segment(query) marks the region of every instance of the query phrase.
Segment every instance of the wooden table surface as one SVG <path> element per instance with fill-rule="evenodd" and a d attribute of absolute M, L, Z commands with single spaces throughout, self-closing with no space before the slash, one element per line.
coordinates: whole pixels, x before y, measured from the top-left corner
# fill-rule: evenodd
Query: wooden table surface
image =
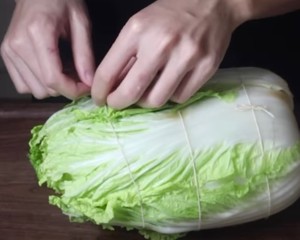
<path fill-rule="evenodd" d="M 115 231 L 103 230 L 99 227 L 89 223 L 84 224 L 70 223 L 67 217 L 62 214 L 60 210 L 55 207 L 48 204 L 48 194 L 51 192 L 44 187 L 38 187 L 35 174 L 28 160 L 28 142 L 30 138 L 30 131 L 33 126 L 43 123 L 51 113 L 61 108 L 62 104 L 44 103 L 12 103 L 2 102 L 0 105 L 0 240 L 100 240 L 121 239 L 142 240 L 143 238 L 135 231 L 128 232 L 119 228 Z M 212 230 L 205 230 L 188 234 L 184 239 L 189 239 L 193 240 L 200 239 L 206 240 L 211 239 L 233 240 L 240 239 L 246 240 L 263 239 L 273 240 L 300 239 L 300 199 L 287 209 L 278 214 L 273 216 L 268 219 L 238 226 Z"/>

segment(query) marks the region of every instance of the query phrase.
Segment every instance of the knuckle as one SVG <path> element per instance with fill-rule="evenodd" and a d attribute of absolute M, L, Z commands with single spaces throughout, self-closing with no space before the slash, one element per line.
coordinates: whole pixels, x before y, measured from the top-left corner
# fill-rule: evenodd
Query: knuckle
<path fill-rule="evenodd" d="M 128 29 L 131 33 L 138 34 L 144 29 L 144 17 L 142 13 L 138 13 L 129 18 L 129 19 L 126 25 L 126 29 Z"/>
<path fill-rule="evenodd" d="M 10 55 L 11 51 L 17 51 L 21 49 L 23 49 L 23 47 L 26 47 L 26 35 L 21 31 L 16 31 L 18 32 L 10 33 L 6 34 L 1 44 L 0 49 L 1 55 L 7 54 Z"/>
<path fill-rule="evenodd" d="M 35 36 L 38 34 L 41 34 L 41 32 L 47 31 L 47 33 L 52 34 L 55 30 L 55 21 L 53 17 L 48 14 L 40 13 L 39 13 L 35 15 L 30 23 L 27 27 L 27 31 L 29 35 L 34 37 Z"/>
<path fill-rule="evenodd" d="M 170 29 L 165 29 L 164 31 L 163 29 L 160 37 L 160 41 L 158 46 L 158 50 L 161 52 L 168 52 L 176 43 L 179 40 L 180 36 L 177 32 Z"/>
<path fill-rule="evenodd" d="M 77 14 L 78 20 L 83 27 L 84 29 L 89 30 L 91 29 L 91 25 L 90 20 L 85 14 L 79 13 Z"/>
<path fill-rule="evenodd" d="M 193 68 L 199 61 L 200 57 L 200 53 L 199 49 L 195 46 L 188 45 L 184 47 L 182 52 L 181 55 L 181 59 L 180 68 L 177 69 L 180 71 L 182 71 L 182 69 L 189 70 Z"/>
<path fill-rule="evenodd" d="M 14 36 L 14 37 L 7 40 L 8 42 L 9 43 L 5 46 L 9 46 L 10 50 L 11 48 L 12 50 L 17 52 L 21 50 L 25 47 L 26 47 L 26 40 L 24 36 L 22 35 L 18 35 Z M 6 49 L 8 50 L 7 47 Z"/>
<path fill-rule="evenodd" d="M 205 60 L 206 65 L 208 69 L 216 69 L 218 66 L 218 61 L 219 63 L 217 56 L 216 57 L 213 53 L 212 55 L 208 55 Z"/>
<path fill-rule="evenodd" d="M 191 62 L 195 62 L 196 60 L 200 58 L 200 49 L 199 44 L 198 44 L 194 42 L 189 42 L 191 43 L 187 44 L 184 50 L 185 57 L 187 61 Z"/>
<path fill-rule="evenodd" d="M 90 26 L 90 20 L 88 16 L 88 11 L 86 7 L 86 6 L 79 5 L 75 4 L 76 5 L 73 5 L 70 12 L 73 19 L 77 21 L 83 26 L 89 28 Z"/>

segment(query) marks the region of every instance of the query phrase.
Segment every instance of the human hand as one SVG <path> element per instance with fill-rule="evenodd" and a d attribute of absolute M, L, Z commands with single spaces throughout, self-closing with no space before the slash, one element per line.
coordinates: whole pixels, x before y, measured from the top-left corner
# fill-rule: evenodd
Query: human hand
<path fill-rule="evenodd" d="M 19 93 L 32 93 L 35 97 L 39 99 L 51 96 L 63 95 L 66 97 L 73 99 L 89 92 L 93 80 L 94 68 L 94 62 L 91 48 L 90 29 L 90 25 L 85 6 L 84 0 L 18 0 L 11 23 L 1 46 L 1 54 L 9 73 L 16 88 Z M 67 75 L 63 71 L 63 64 L 61 60 L 58 43 L 62 37 L 71 41 L 75 67 L 80 79 L 75 79 Z"/>
<path fill-rule="evenodd" d="M 215 73 L 227 49 L 233 30 L 242 22 L 242 18 L 235 13 L 231 4 L 232 0 L 158 0 L 132 17 L 124 27 L 113 45 L 96 71 L 92 88 L 92 96 L 95 102 L 100 105 L 106 103 L 115 108 L 123 108 L 136 103 L 145 107 L 158 107 L 170 100 L 181 103 L 189 98 Z"/>
<path fill-rule="evenodd" d="M 111 48 L 96 71 L 92 88 L 92 96 L 95 102 L 100 105 L 106 103 L 115 108 L 123 108 L 136 103 L 144 107 L 158 107 L 170 100 L 177 102 L 184 102 L 194 94 L 216 71 L 224 55 L 229 43 L 232 32 L 241 22 L 239 18 L 233 11 L 230 1 L 224 0 L 158 0 L 129 19 Z"/>

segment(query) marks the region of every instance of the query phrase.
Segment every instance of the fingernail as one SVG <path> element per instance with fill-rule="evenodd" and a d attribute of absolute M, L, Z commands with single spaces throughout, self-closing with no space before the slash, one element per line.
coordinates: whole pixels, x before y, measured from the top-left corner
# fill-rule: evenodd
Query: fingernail
<path fill-rule="evenodd" d="M 84 78 L 85 76 L 85 82 L 88 86 L 92 86 L 94 74 L 89 70 L 86 70 L 85 73 Z"/>

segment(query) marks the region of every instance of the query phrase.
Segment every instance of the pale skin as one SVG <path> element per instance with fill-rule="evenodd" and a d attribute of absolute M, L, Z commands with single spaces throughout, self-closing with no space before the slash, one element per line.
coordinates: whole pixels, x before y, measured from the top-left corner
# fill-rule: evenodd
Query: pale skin
<path fill-rule="evenodd" d="M 68 98 L 73 99 L 90 94 L 97 105 L 106 104 L 114 108 L 120 109 L 125 108 L 133 104 L 137 104 L 143 107 L 160 107 L 168 101 L 181 103 L 187 100 L 207 82 L 218 68 L 228 47 L 232 33 L 240 25 L 249 20 L 277 15 L 292 11 L 300 8 L 300 0 L 158 0 L 130 18 L 106 55 L 99 66 L 95 66 L 91 41 L 91 31 L 90 24 L 84 1 L 80 0 L 18 0 L 11 23 L 1 46 L 1 55 L 18 93 L 30 93 L 40 99 L 45 97 L 62 95 Z M 62 63 L 59 56 L 58 41 L 61 36 L 71 41 L 75 65 L 79 80 L 65 74 L 62 69 Z"/>

